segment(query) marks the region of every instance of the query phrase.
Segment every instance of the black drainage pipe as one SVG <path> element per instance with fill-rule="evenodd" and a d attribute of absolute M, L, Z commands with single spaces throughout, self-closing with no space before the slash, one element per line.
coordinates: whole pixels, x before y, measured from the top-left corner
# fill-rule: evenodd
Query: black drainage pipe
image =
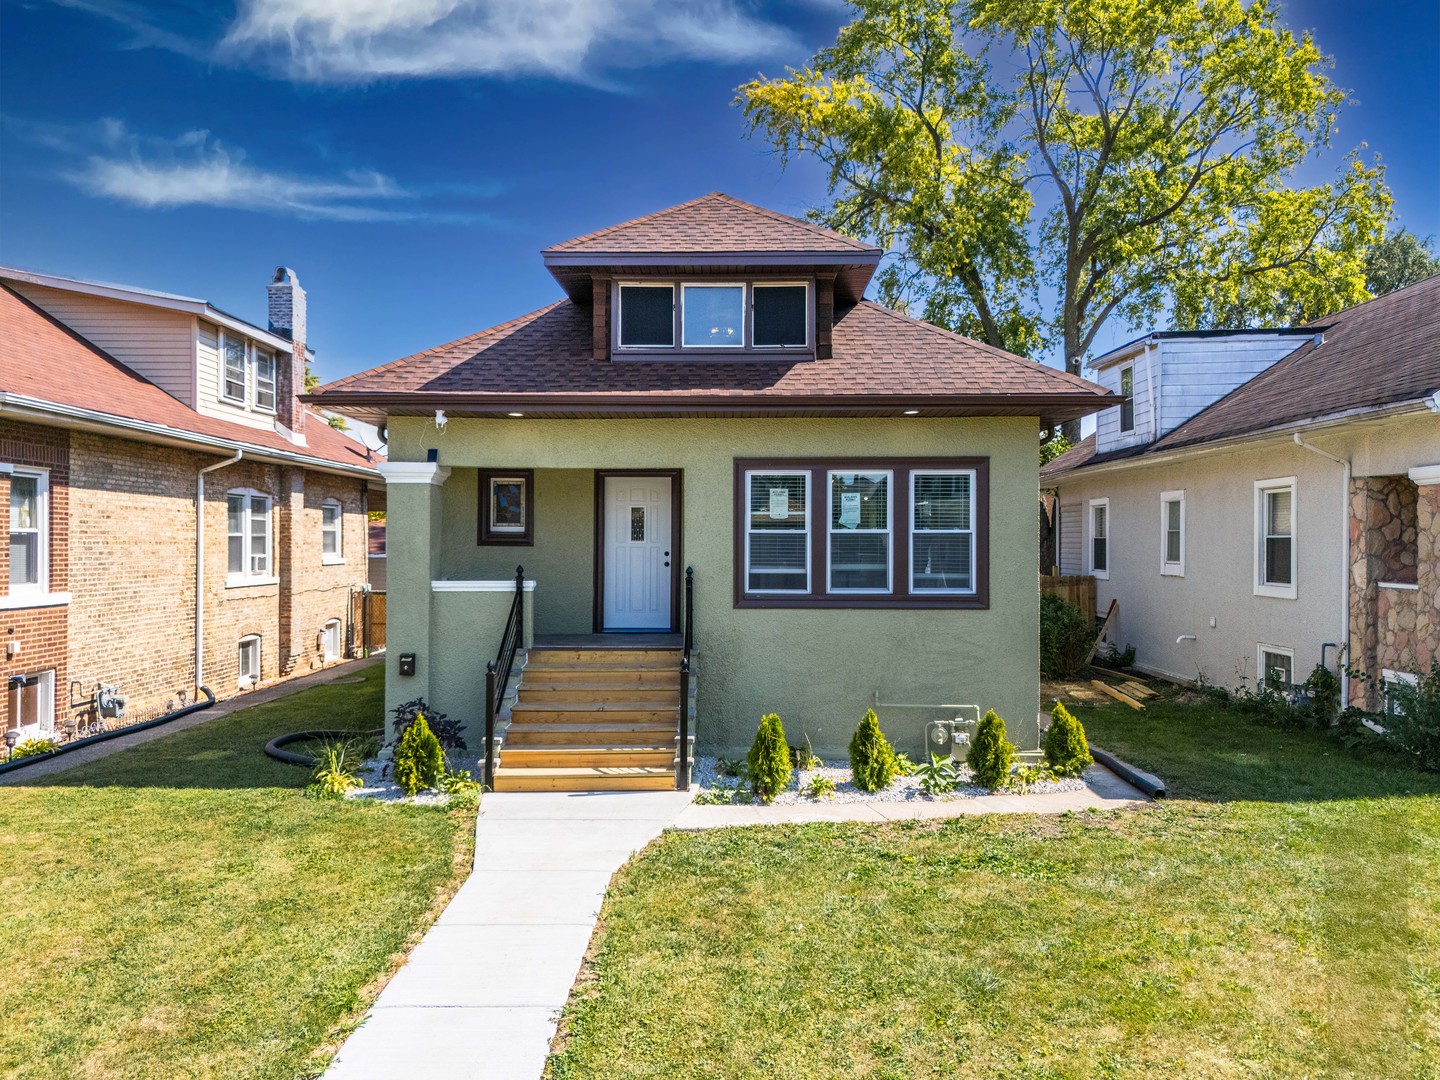
<path fill-rule="evenodd" d="M 332 729 L 305 731 L 286 734 L 271 739 L 264 748 L 264 752 L 274 759 L 285 763 L 313 769 L 316 763 L 313 757 L 285 750 L 285 746 L 299 741 L 314 740 L 348 739 L 358 737 L 377 737 L 383 735 L 383 728 L 369 731 L 342 730 Z"/>
<path fill-rule="evenodd" d="M 91 745 L 163 725 L 190 714 L 210 707 L 217 701 L 216 697 L 206 685 L 199 688 L 207 697 L 206 701 L 198 702 L 149 721 L 112 730 L 65 743 L 52 751 L 29 756 L 0 765 L 1 774 L 54 758 Z"/>
<path fill-rule="evenodd" d="M 1126 762 L 1107 751 L 1093 744 L 1088 744 L 1091 755 L 1095 760 L 1150 797 L 1156 799 L 1167 797 L 1164 782 L 1157 777 Z"/>

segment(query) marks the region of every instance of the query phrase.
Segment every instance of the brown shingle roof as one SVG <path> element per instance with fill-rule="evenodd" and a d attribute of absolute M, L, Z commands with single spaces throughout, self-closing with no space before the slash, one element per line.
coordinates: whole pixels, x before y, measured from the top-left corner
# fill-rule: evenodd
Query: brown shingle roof
<path fill-rule="evenodd" d="M 1357 409 L 1414 401 L 1440 390 L 1440 279 L 1438 275 L 1309 324 L 1323 331 L 1323 342 L 1304 345 L 1152 444 L 1156 452 L 1243 434 Z"/>
<path fill-rule="evenodd" d="M 308 457 L 354 469 L 374 470 L 381 457 L 367 458 L 366 448 L 327 423 L 325 418 L 311 412 L 306 428 L 307 445 L 300 447 L 278 433 L 200 415 L 7 287 L 0 284 L 0 393 L 21 396 L 41 402 L 84 409 L 111 417 L 132 420 L 241 445 Z"/>
<path fill-rule="evenodd" d="M 432 408 L 492 410 L 521 398 L 544 405 L 546 398 L 563 399 L 567 406 L 598 408 L 611 402 L 642 412 L 648 403 L 696 408 L 784 408 L 819 399 L 857 405 L 903 398 L 977 412 L 1082 415 L 1114 402 L 1101 387 L 1073 375 L 998 350 L 867 301 L 841 313 L 834 325 L 832 359 L 786 358 L 714 361 L 705 359 L 594 360 L 590 313 L 566 299 L 510 322 L 324 386 L 312 398 L 327 407 L 354 412 L 356 406 Z"/>
<path fill-rule="evenodd" d="M 812 223 L 772 211 L 717 192 L 660 211 L 559 243 L 546 249 L 546 254 L 669 254 L 791 251 L 833 254 L 878 253 L 877 248 Z"/>

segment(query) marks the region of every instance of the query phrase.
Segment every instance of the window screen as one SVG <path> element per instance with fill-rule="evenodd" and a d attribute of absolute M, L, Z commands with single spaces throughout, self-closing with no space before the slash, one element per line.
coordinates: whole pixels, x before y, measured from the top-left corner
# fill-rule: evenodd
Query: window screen
<path fill-rule="evenodd" d="M 752 592 L 809 592 L 809 550 L 808 473 L 749 473 L 746 524 L 746 589 Z"/>
<path fill-rule="evenodd" d="M 832 471 L 829 475 L 830 493 L 829 543 L 829 590 L 834 591 L 888 591 L 890 558 L 890 474 L 886 472 L 857 473 Z"/>
<path fill-rule="evenodd" d="M 739 348 L 744 346 L 744 285 L 683 285 L 682 290 L 682 310 L 683 344 L 687 347 L 700 347 Z"/>
<path fill-rule="evenodd" d="M 974 538 L 972 520 L 973 474 L 969 472 L 937 473 L 917 473 L 912 474 L 911 514 L 912 518 L 911 585 L 913 591 L 972 591 L 974 584 Z"/>
<path fill-rule="evenodd" d="M 761 347 L 803 346 L 807 344 L 807 328 L 808 320 L 807 287 L 803 285 L 758 285 L 753 286 L 753 346 Z"/>
<path fill-rule="evenodd" d="M 674 287 L 669 285 L 622 285 L 620 289 L 620 346 L 625 347 L 674 347 Z"/>

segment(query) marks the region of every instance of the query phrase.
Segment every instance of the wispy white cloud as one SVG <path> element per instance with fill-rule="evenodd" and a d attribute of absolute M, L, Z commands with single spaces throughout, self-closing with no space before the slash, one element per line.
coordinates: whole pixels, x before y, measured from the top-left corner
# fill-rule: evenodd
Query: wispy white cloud
<path fill-rule="evenodd" d="M 158 24 L 151 12 L 127 0 L 55 0 L 108 18 L 131 31 L 135 45 L 164 47 L 192 55 L 199 49 L 215 62 L 256 64 L 285 79 L 316 83 L 365 83 L 383 79 L 532 76 L 595 84 L 608 72 L 680 60 L 723 62 L 809 54 L 787 27 L 754 13 L 748 0 L 241 0 L 234 17 L 212 48 Z"/>
<path fill-rule="evenodd" d="M 353 222 L 419 220 L 471 220 L 468 215 L 433 212 L 423 202 L 431 192 L 410 190 L 384 174 L 368 170 L 350 170 L 331 177 L 268 169 L 249 160 L 244 151 L 227 145 L 204 130 L 192 130 L 173 138 L 140 136 L 120 120 L 108 119 L 85 125 L 51 125 L 6 119 L 6 127 L 24 140 L 62 155 L 61 178 L 89 194 L 152 209 L 210 206 L 310 219 Z"/>

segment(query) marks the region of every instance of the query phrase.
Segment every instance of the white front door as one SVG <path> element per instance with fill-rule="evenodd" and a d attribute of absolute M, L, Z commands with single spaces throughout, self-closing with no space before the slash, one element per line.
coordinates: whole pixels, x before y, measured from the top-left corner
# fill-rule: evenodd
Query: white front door
<path fill-rule="evenodd" d="M 602 628 L 607 631 L 667 631 L 671 630 L 672 534 L 672 482 L 670 477 L 605 476 L 603 489 L 605 503 L 603 549 L 604 590 Z"/>

